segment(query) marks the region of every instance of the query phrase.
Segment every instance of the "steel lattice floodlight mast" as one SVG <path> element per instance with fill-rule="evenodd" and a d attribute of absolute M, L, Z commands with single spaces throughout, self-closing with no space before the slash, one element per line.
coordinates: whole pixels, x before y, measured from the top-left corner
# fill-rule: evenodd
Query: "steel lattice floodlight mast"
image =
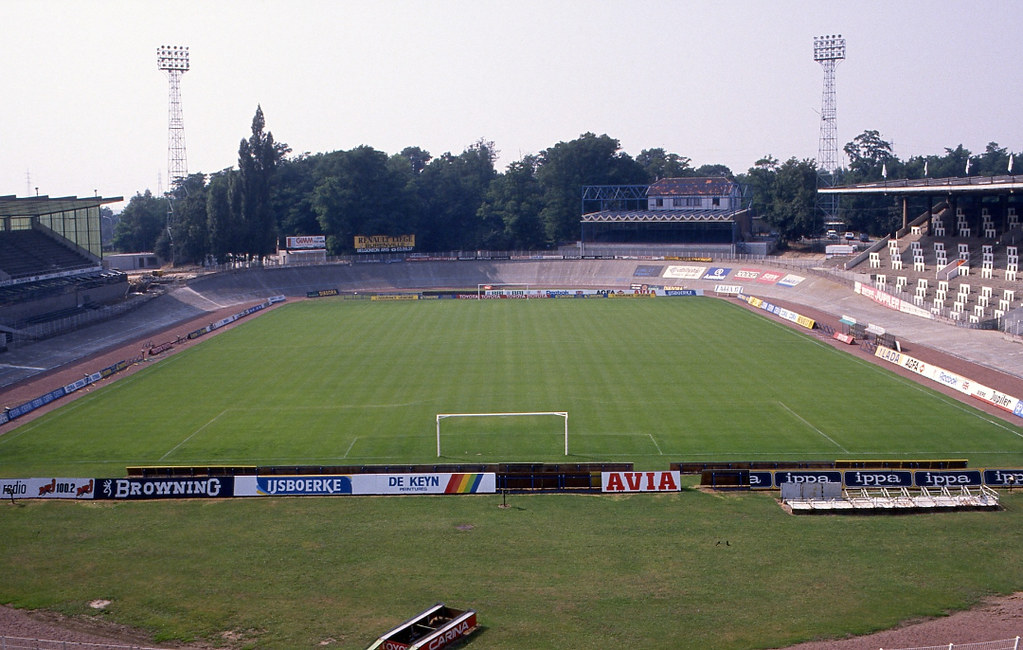
<path fill-rule="evenodd" d="M 824 70 L 819 146 L 817 159 L 818 169 L 818 187 L 834 187 L 834 173 L 837 169 L 838 146 L 837 139 L 837 111 L 835 81 L 835 69 L 838 62 L 846 58 L 846 41 L 840 34 L 814 37 L 814 60 L 820 63 Z M 827 221 L 836 221 L 838 212 L 838 197 L 834 195 L 822 196 L 818 194 L 818 206 Z"/>
<path fill-rule="evenodd" d="M 187 166 L 183 119 L 180 96 L 180 76 L 189 70 L 189 47 L 177 46 L 160 46 L 157 50 L 158 68 L 166 72 L 169 80 L 168 141 L 168 182 L 172 187 L 175 181 L 182 180 L 187 176 Z"/>

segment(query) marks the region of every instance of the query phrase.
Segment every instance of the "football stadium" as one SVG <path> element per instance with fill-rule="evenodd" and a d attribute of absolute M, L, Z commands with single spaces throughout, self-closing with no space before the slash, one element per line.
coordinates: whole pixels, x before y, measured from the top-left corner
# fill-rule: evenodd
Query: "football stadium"
<path fill-rule="evenodd" d="M 771 648 L 852 637 L 974 606 L 989 596 L 1011 594 L 1023 581 L 1018 542 L 1023 498 L 1013 487 L 1023 476 L 1023 381 L 1018 338 L 928 310 L 925 318 L 879 278 L 878 258 L 925 255 L 932 274 L 939 238 L 931 215 L 865 254 L 859 268 L 713 249 L 709 254 L 567 257 L 389 256 L 288 267 L 233 268 L 167 281 L 159 295 L 109 318 L 8 350 L 3 358 L 4 412 L 0 430 L 4 604 L 131 627 L 170 647 L 442 647 L 441 643 L 520 648 L 603 647 Z M 53 311 L 67 294 L 123 285 L 123 277 L 97 270 L 89 257 L 61 277 L 6 284 L 9 302 Z M 972 314 L 992 279 L 969 291 L 944 287 Z M 1004 277 L 1011 257 L 1002 249 L 993 263 Z M 976 632 L 990 642 L 1008 637 L 993 629 Z M 417 645 L 416 626 L 436 645 Z M 32 324 L 8 327 L 12 340 Z"/>

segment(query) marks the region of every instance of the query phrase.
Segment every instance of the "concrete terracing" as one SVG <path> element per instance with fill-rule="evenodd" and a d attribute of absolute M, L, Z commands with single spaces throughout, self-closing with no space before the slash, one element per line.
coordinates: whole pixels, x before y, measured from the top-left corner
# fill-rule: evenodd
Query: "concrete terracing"
<path fill-rule="evenodd" d="M 534 288 L 595 288 L 628 289 L 631 284 L 681 285 L 712 291 L 717 281 L 675 280 L 658 277 L 669 265 L 726 266 L 734 270 L 723 282 L 743 285 L 746 294 L 803 304 L 834 316 L 846 315 L 884 328 L 898 338 L 941 350 L 1017 376 L 1023 376 L 1023 344 L 999 332 L 969 329 L 896 312 L 852 292 L 848 278 L 831 278 L 809 268 L 782 266 L 785 273 L 793 273 L 806 278 L 794 287 L 734 280 L 734 271 L 740 267 L 766 269 L 777 267 L 772 261 L 758 262 L 716 261 L 712 263 L 632 260 L 585 260 L 404 262 L 393 264 L 360 264 L 238 270 L 198 277 L 124 316 L 59 337 L 14 349 L 0 356 L 0 387 L 133 340 L 143 339 L 177 323 L 279 294 L 303 298 L 309 290 L 336 289 L 343 291 L 390 291 L 453 288 L 475 289 L 478 284 L 528 284 Z M 635 274 L 639 266 L 661 268 L 655 276 Z"/>

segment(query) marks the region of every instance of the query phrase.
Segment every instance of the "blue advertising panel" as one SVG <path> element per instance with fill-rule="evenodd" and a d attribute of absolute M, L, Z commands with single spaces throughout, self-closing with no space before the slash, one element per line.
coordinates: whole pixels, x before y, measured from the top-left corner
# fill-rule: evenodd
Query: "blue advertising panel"
<path fill-rule="evenodd" d="M 844 475 L 844 483 L 846 487 L 913 487 L 913 472 L 904 470 L 845 470 Z"/>
<path fill-rule="evenodd" d="M 788 482 L 795 483 L 811 483 L 842 482 L 842 471 L 824 470 L 815 471 L 813 470 L 785 470 L 774 472 L 775 483 L 775 487 L 779 487 L 784 483 Z"/>
<path fill-rule="evenodd" d="M 312 476 L 308 477 L 292 476 L 283 477 L 265 476 L 255 476 L 257 494 L 272 496 L 315 496 L 348 495 L 353 494 L 351 478 L 347 476 Z"/>
<path fill-rule="evenodd" d="M 917 470 L 914 474 L 915 483 L 917 487 L 937 488 L 944 487 L 971 486 L 978 486 L 982 484 L 982 478 L 980 470 L 964 470 Z"/>
<path fill-rule="evenodd" d="M 724 280 L 731 272 L 732 268 L 716 267 L 710 267 L 702 278 L 705 280 Z"/>
<path fill-rule="evenodd" d="M 134 500 L 150 499 L 211 498 L 229 497 L 233 496 L 234 478 L 208 478 L 116 478 L 96 479 L 99 487 L 96 493 L 95 499 Z"/>
<path fill-rule="evenodd" d="M 751 489 L 766 489 L 772 487 L 772 471 L 749 471 L 749 481 Z"/>
<path fill-rule="evenodd" d="M 991 469 L 983 471 L 984 483 L 989 486 L 998 486 L 1002 487 L 1019 486 L 1023 486 L 1023 469 Z"/>
<path fill-rule="evenodd" d="M 659 277 L 663 266 L 645 265 L 637 265 L 634 272 L 634 277 Z"/>

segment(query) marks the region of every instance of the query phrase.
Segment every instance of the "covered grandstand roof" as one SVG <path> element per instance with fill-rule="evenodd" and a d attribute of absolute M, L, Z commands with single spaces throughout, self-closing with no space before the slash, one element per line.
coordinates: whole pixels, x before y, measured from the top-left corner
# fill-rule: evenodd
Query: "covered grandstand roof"
<path fill-rule="evenodd" d="M 582 215 L 582 223 L 618 222 L 641 223 L 701 222 L 733 222 L 736 217 L 745 213 L 747 209 L 726 210 L 715 209 L 711 210 L 606 210 Z"/>
<path fill-rule="evenodd" d="M 734 182 L 724 177 L 684 177 L 682 178 L 667 178 L 661 179 L 650 185 L 647 192 L 648 196 L 726 196 L 737 186 Z"/>
<path fill-rule="evenodd" d="M 0 196 L 0 216 L 35 216 L 95 207 L 105 204 L 123 201 L 123 197 L 82 197 L 72 196 L 52 198 L 48 196 L 23 197 L 19 198 L 13 195 Z"/>
<path fill-rule="evenodd" d="M 893 194 L 897 195 L 910 194 L 928 195 L 1012 193 L 1023 190 L 1023 177 L 1012 175 L 987 177 L 960 177 L 886 180 L 882 181 L 831 187 L 821 187 L 817 191 L 822 194 Z"/>

